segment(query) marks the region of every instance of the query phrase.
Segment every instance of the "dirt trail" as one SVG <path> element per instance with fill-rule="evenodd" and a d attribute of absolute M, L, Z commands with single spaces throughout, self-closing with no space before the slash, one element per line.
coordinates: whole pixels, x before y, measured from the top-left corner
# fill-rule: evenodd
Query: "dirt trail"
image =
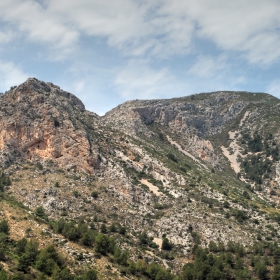
<path fill-rule="evenodd" d="M 240 122 L 239 127 L 243 126 L 243 124 L 245 120 L 250 113 L 250 111 L 246 111 L 243 117 Z"/>
<path fill-rule="evenodd" d="M 161 194 L 159 191 L 158 187 L 149 182 L 147 182 L 149 181 L 145 179 L 141 179 L 140 182 L 148 187 L 150 190 L 151 191 L 157 196 L 160 196 Z"/>
<path fill-rule="evenodd" d="M 242 150 L 240 146 L 239 146 L 237 142 L 238 138 L 240 138 L 240 130 L 236 130 L 238 131 L 229 131 L 229 140 L 231 140 L 231 143 L 229 144 L 229 148 L 227 148 L 223 146 L 221 146 L 221 148 L 225 157 L 228 159 L 231 165 L 231 168 L 236 172 L 234 173 L 238 173 L 242 170 L 240 168 L 240 164 L 238 161 L 238 157 L 241 156 L 242 158 L 241 150 Z M 240 120 L 239 127 L 242 127 L 245 120 L 250 113 L 249 111 L 246 111 L 242 119 Z M 229 149 L 232 149 L 233 153 L 230 152 Z M 243 180 L 243 178 L 240 179 Z"/>
<path fill-rule="evenodd" d="M 221 146 L 221 148 L 223 152 L 223 153 L 228 159 L 230 163 L 232 168 L 235 172 L 235 173 L 239 173 L 241 169 L 240 170 L 240 165 L 237 160 L 237 157 L 238 151 L 235 151 L 234 154 L 230 154 L 230 153 L 227 148 L 226 148 L 223 146 Z"/>

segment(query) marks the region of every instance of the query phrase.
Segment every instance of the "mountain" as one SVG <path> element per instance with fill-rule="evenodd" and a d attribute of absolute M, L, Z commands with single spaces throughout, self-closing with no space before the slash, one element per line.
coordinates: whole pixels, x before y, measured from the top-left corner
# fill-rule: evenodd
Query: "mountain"
<path fill-rule="evenodd" d="M 70 262 L 64 265 L 74 274 L 79 275 L 93 265 L 100 279 L 175 279 L 167 270 L 163 270 L 164 276 L 151 276 L 150 271 L 155 263 L 179 275 L 184 267 L 182 279 L 199 279 L 194 275 L 187 278 L 192 268 L 186 264 L 197 261 L 196 247 L 209 248 L 221 258 L 221 250 L 212 250 L 215 243 L 228 248 L 232 244 L 244 250 L 244 263 L 249 268 L 247 277 L 237 279 L 256 279 L 258 272 L 249 261 L 256 244 L 262 244 L 262 254 L 268 258 L 266 277 L 274 275 L 272 258 L 278 247 L 280 214 L 279 207 L 279 187 L 280 181 L 279 144 L 280 100 L 268 94 L 258 93 L 221 91 L 165 100 L 137 100 L 125 102 L 107 113 L 102 117 L 88 111 L 78 98 L 55 85 L 32 78 L 0 96 L 0 164 L 3 170 L 2 199 L 1 204 L 3 221 L 8 221 L 10 228 L 10 239 L 14 242 L 30 236 L 39 240 L 41 250 L 47 244 L 55 243 L 58 249 Z M 17 269 L 23 278 L 29 273 L 18 268 L 19 259 L 10 258 L 10 264 L 6 259 L 2 260 L 5 269 L 12 275 Z M 113 237 L 121 253 L 99 250 L 97 240 L 107 238 L 107 248 L 111 248 Z M 35 271 L 32 279 L 37 279 L 42 271 L 49 277 L 59 277 L 54 273 L 46 274 L 36 260 L 36 265 L 29 264 Z M 232 263 L 231 278 L 225 278 L 225 267 L 220 269 L 224 276 L 212 279 L 232 279 L 238 275 Z M 237 261 L 237 250 L 233 249 L 233 263 Z M 129 262 L 123 254 L 129 254 Z M 260 256 L 260 265 L 265 261 Z M 268 244 L 274 244 L 273 251 Z M 133 261 L 137 268 L 133 271 Z M 146 267 L 140 270 L 141 263 Z M 13 249 L 7 251 L 12 255 Z"/>

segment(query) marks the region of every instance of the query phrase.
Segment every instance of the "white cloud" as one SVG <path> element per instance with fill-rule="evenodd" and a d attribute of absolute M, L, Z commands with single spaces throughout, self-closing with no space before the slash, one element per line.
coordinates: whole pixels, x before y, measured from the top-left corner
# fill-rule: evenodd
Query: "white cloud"
<path fill-rule="evenodd" d="M 149 66 L 146 61 L 136 60 L 131 60 L 128 64 L 117 76 L 115 82 L 119 90 L 121 96 L 123 100 L 134 99 L 145 99 L 158 98 L 169 97 L 182 94 L 182 88 L 186 86 L 184 86 L 171 74 L 169 70 L 165 68 L 161 69 L 154 69 Z"/>
<path fill-rule="evenodd" d="M 75 81 L 73 85 L 74 91 L 78 93 L 80 93 L 84 90 L 85 86 L 85 81 L 83 80 L 79 80 L 81 81 Z"/>
<path fill-rule="evenodd" d="M 8 31 L 0 31 L 0 45 L 6 44 L 6 43 L 10 42 L 13 38 L 14 37 L 12 32 L 10 30 Z"/>
<path fill-rule="evenodd" d="M 200 38 L 207 39 L 215 43 L 221 50 L 238 51 L 244 53 L 249 62 L 256 63 L 267 64 L 272 62 L 280 57 L 280 36 L 279 32 L 280 22 L 279 14 L 280 10 L 280 2 L 276 0 L 259 1 L 255 0 L 237 0 L 233 1 L 215 0 L 202 0 L 192 1 L 166 0 L 162 8 L 167 13 L 173 16 L 174 18 L 185 15 L 191 19 L 196 23 L 198 28 L 195 34 Z"/>
<path fill-rule="evenodd" d="M 4 91 L 8 90 L 12 86 L 19 85 L 19 84 L 24 82 L 29 76 L 29 75 L 25 73 L 17 66 L 14 63 L 10 62 L 0 61 L 0 66 L 1 64 L 0 71 L 0 90 L 4 92 Z"/>
<path fill-rule="evenodd" d="M 152 1 L 116 0 L 107 1 L 91 0 L 83 0 L 79 1 L 71 0 L 62 0 L 58 1 L 50 0 L 44 1 L 41 4 L 34 0 L 2 0 L 0 3 L 0 19 L 13 25 L 18 32 L 26 34 L 28 39 L 32 41 L 47 44 L 49 48 L 62 50 L 67 52 L 77 45 L 79 37 L 82 35 L 105 38 L 109 46 L 116 48 L 125 55 L 140 56 L 148 53 L 160 57 L 167 57 L 171 55 L 186 53 L 189 49 L 194 26 L 186 16 L 179 19 L 175 18 L 171 15 L 159 13 L 159 8 L 160 2 L 157 0 Z"/>
<path fill-rule="evenodd" d="M 183 1 L 179 0 L 144 0 L 140 1 L 132 0 L 109 0 L 105 1 L 95 0 L 62 0 L 58 1 L 52 0 L 44 0 L 40 2 L 33 0 L 1 0 L 0 5 L 0 16 L 2 20 L 12 25 L 20 32 L 27 35 L 28 39 L 32 41 L 47 44 L 49 48 L 56 49 L 67 54 L 76 46 L 81 35 L 105 38 L 109 46 L 116 48 L 124 54 L 132 56 L 154 56 L 162 58 L 185 54 L 194 48 L 194 37 L 206 39 L 217 45 L 221 50 L 232 51 L 237 51 L 244 55 L 247 60 L 252 63 L 269 64 L 280 58 L 280 36 L 279 32 L 280 24 L 280 2 L 276 0 L 238 0 L 234 1 L 210 0 Z"/>
<path fill-rule="evenodd" d="M 78 38 L 78 32 L 63 24 L 60 19 L 51 13 L 37 2 L 32 0 L 27 0 L 23 1 L 19 0 L 2 0 L 0 3 L 0 16 L 3 22 L 7 22 L 15 27 L 16 30 L 22 35 L 27 35 L 27 38 L 32 41 L 47 44 L 52 49 L 62 49 L 66 50 L 76 43 Z"/>
<path fill-rule="evenodd" d="M 217 79 L 219 76 L 223 76 L 227 71 L 228 66 L 229 68 L 229 63 L 225 55 L 220 55 L 220 56 L 216 58 L 209 56 L 199 56 L 195 64 L 189 69 L 187 73 L 201 77 L 209 78 L 215 76 Z"/>
<path fill-rule="evenodd" d="M 49 10 L 63 19 L 65 23 L 74 25 L 77 30 L 90 36 L 99 36 L 107 39 L 107 43 L 111 46 L 116 48 L 126 54 L 140 56 L 149 53 L 161 57 L 166 57 L 171 55 L 186 52 L 190 43 L 194 25 L 185 16 L 182 20 L 171 17 L 167 14 L 158 14 L 159 1 L 147 1 L 119 0 L 110 1 L 88 0 L 76 1 L 72 0 L 58 1 L 50 0 Z"/>
<path fill-rule="evenodd" d="M 280 79 L 276 80 L 275 80 L 271 82 L 268 86 L 266 90 L 268 93 L 273 95 L 279 98 L 280 98 Z"/>

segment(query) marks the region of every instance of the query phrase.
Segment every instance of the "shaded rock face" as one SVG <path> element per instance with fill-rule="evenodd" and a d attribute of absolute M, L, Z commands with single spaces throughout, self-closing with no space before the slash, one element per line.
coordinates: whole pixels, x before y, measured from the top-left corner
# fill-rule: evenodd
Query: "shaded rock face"
<path fill-rule="evenodd" d="M 134 133 L 144 132 L 147 131 L 146 126 L 155 122 L 168 127 L 184 134 L 195 134 L 200 137 L 203 137 L 215 134 L 220 132 L 225 124 L 230 120 L 236 117 L 246 107 L 247 103 L 239 99 L 238 101 L 239 95 L 227 92 L 217 92 L 207 96 L 206 94 L 203 100 L 196 101 L 191 98 L 182 98 L 167 100 L 157 100 L 129 101 L 117 107 L 106 114 L 104 118 L 105 122 L 114 124 L 124 131 L 132 129 Z"/>
<path fill-rule="evenodd" d="M 136 136 L 143 134 L 148 137 L 154 135 L 148 126 L 154 123 L 161 125 L 161 128 L 175 135 L 180 135 L 180 139 L 172 139 L 183 145 L 186 150 L 204 161 L 209 163 L 213 166 L 219 166 L 219 160 L 210 141 L 204 139 L 221 132 L 229 121 L 233 120 L 241 113 L 248 103 L 240 98 L 240 94 L 232 92 L 218 92 L 210 94 L 200 94 L 188 97 L 166 100 L 140 100 L 130 101 L 120 105 L 106 114 L 103 119 L 105 123 L 116 127 L 127 134 Z"/>
<path fill-rule="evenodd" d="M 89 173 L 96 169 L 100 168 L 100 159 L 92 144 L 93 139 L 87 132 L 81 120 L 87 113 L 83 104 L 80 100 L 73 95 L 60 89 L 59 87 L 52 84 L 39 81 L 34 78 L 30 78 L 24 83 L 1 96 L 0 101 L 0 164 L 2 168 L 14 162 L 28 160 L 35 161 L 52 160 L 62 167 L 79 169 Z"/>

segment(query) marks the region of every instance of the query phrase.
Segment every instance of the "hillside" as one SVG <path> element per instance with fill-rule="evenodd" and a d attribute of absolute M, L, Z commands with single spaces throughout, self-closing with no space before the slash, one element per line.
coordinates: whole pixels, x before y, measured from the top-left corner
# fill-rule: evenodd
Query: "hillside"
<path fill-rule="evenodd" d="M 20 257 L 11 246 L 6 247 L 7 257 L 0 259 L 9 276 L 21 273 L 19 277 L 63 279 L 61 275 L 67 270 L 78 277 L 84 277 L 90 268 L 97 272 L 98 279 L 176 279 L 199 279 L 194 269 L 203 254 L 222 260 L 223 251 L 232 254 L 232 264 L 220 266 L 214 278 L 208 278 L 211 269 L 200 279 L 266 279 L 276 275 L 280 217 L 279 200 L 280 167 L 279 162 L 279 140 L 280 100 L 268 94 L 243 92 L 218 92 L 198 94 L 180 98 L 164 100 L 134 100 L 120 105 L 101 117 L 87 110 L 78 98 L 54 85 L 32 78 L 0 96 L 0 165 L 10 181 L 3 184 L 1 205 L 3 222 L 8 220 L 10 244 L 14 244 L 23 238 L 39 240 L 40 250 L 52 243 L 65 258 L 61 265 L 47 274 L 38 264 L 39 260 L 28 263 L 26 271 L 19 269 Z M 250 260 L 254 254 L 259 245 L 258 259 L 253 266 Z M 265 278 L 260 278 L 259 265 L 266 267 Z M 99 245 L 99 239 L 103 240 L 107 249 L 103 252 Z M 241 257 L 243 264 L 236 268 Z M 202 250 L 209 247 L 211 253 Z"/>

